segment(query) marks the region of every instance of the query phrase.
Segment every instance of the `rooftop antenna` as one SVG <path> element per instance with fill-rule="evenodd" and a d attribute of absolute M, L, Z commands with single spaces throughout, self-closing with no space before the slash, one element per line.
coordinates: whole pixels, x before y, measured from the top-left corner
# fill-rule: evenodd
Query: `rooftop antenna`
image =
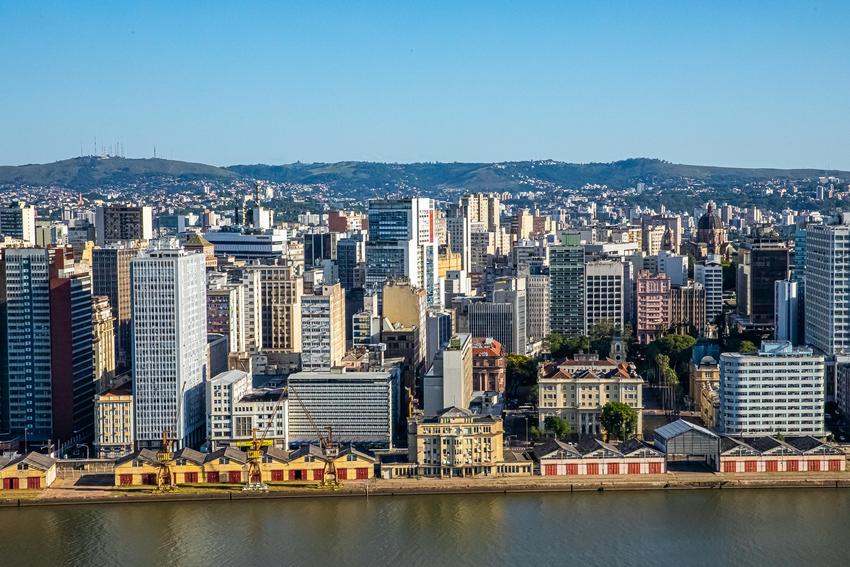
<path fill-rule="evenodd" d="M 153 156 L 155 160 L 156 158 L 156 148 L 155 144 L 153 150 Z"/>

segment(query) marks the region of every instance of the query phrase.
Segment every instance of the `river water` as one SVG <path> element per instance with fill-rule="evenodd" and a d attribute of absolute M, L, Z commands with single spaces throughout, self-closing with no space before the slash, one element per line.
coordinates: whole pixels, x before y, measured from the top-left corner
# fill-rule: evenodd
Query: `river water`
<path fill-rule="evenodd" d="M 850 490 L 714 490 L 496 495 L 452 495 L 295 499 L 176 503 L 113 504 L 0 509 L 0 565 L 78 565 L 86 567 L 152 565 L 210 566 L 227 565 L 325 565 L 334 567 L 368 565 L 426 566 L 577 565 L 850 565 L 847 543 L 850 520 Z"/>

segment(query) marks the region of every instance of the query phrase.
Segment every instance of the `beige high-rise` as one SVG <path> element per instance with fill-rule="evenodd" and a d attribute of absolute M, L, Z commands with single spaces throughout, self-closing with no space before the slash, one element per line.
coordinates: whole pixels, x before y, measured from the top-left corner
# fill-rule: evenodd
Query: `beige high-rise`
<path fill-rule="evenodd" d="M 346 333 L 345 316 L 345 294 L 339 283 L 324 285 L 316 289 L 312 295 L 304 295 L 301 302 L 302 344 L 302 367 L 304 371 L 327 371 L 340 365 L 345 352 L 345 337 Z"/>

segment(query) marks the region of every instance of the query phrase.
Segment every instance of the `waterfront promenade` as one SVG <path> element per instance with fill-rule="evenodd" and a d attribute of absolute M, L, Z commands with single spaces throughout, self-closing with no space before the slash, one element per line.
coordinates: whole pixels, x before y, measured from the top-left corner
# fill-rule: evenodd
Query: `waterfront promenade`
<path fill-rule="evenodd" d="M 267 493 L 244 492 L 239 485 L 203 486 L 186 486 L 169 493 L 158 493 L 148 488 L 113 487 L 104 484 L 105 479 L 97 479 L 98 475 L 59 479 L 49 488 L 41 491 L 21 490 L 5 490 L 0 493 L 0 506 L 28 506 L 102 502 L 142 502 L 165 501 L 226 500 L 258 498 L 355 497 L 467 493 L 585 492 L 598 491 L 671 490 L 758 488 L 850 488 L 850 472 L 747 474 L 735 474 L 712 472 L 674 472 L 657 475 L 645 475 L 638 478 L 601 476 L 548 478 L 544 477 L 508 477 L 439 479 L 431 478 L 399 479 L 374 479 L 367 481 L 347 481 L 340 488 L 333 490 L 321 488 L 312 483 L 272 485 Z"/>

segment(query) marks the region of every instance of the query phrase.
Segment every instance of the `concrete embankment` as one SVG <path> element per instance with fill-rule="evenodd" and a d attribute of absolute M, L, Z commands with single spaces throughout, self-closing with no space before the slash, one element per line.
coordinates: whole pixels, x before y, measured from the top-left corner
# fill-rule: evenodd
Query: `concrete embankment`
<path fill-rule="evenodd" d="M 474 479 L 406 479 L 351 481 L 336 490 L 326 490 L 315 487 L 296 487 L 274 486 L 267 492 L 254 493 L 237 490 L 188 488 L 169 493 L 144 492 L 140 490 L 104 489 L 92 491 L 70 487 L 57 490 L 49 489 L 39 493 L 27 492 L 17 495 L 0 493 L 0 507 L 22 507 L 91 504 L 214 501 L 239 501 L 259 499 L 334 497 L 361 497 L 452 494 L 496 494 L 562 492 L 594 492 L 651 490 L 738 489 L 776 489 L 809 488 L 834 489 L 850 488 L 850 473 L 797 475 L 789 474 L 726 475 L 718 473 L 656 475 L 639 479 L 620 479 L 610 480 L 600 477 L 577 479 L 516 478 Z"/>

